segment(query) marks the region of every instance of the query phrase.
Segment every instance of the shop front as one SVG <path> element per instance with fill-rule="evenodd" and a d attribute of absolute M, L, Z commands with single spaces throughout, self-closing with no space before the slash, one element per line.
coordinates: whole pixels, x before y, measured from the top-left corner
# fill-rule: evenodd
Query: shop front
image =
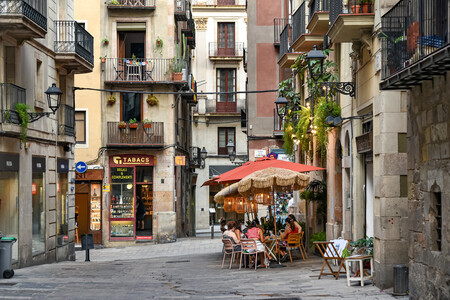
<path fill-rule="evenodd" d="M 75 206 L 76 234 L 75 236 L 77 244 L 81 242 L 81 236 L 85 234 L 93 234 L 94 244 L 102 244 L 102 189 L 103 169 L 89 169 L 83 173 L 76 173 L 75 200 Z"/>
<path fill-rule="evenodd" d="M 116 155 L 110 156 L 110 172 L 109 227 L 110 241 L 143 240 L 152 240 L 153 236 L 153 175 L 154 157 L 150 155 L 138 154 L 129 154 L 127 155 Z"/>

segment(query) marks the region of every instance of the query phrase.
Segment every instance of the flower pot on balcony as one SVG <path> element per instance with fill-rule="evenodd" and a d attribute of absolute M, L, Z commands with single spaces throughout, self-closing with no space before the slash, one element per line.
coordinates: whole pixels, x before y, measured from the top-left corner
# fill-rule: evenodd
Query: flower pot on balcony
<path fill-rule="evenodd" d="M 126 123 L 122 122 L 119 122 L 118 124 L 118 128 L 121 129 L 125 129 L 126 127 Z"/>
<path fill-rule="evenodd" d="M 137 129 L 138 125 L 137 123 L 132 123 L 134 124 L 129 124 L 129 128 L 132 129 Z"/>
<path fill-rule="evenodd" d="M 151 128 L 152 126 L 152 124 L 150 123 L 144 123 L 144 128 Z"/>
<path fill-rule="evenodd" d="M 182 74 L 184 73 L 180 72 L 173 72 L 173 81 L 182 81 Z"/>
<path fill-rule="evenodd" d="M 362 13 L 369 13 L 370 11 L 370 7 L 369 3 L 365 3 L 363 4 L 362 5 Z"/>
<path fill-rule="evenodd" d="M 360 5 L 352 5 L 351 7 L 352 13 L 353 13 L 355 14 L 360 12 Z"/>
<path fill-rule="evenodd" d="M 109 96 L 111 97 L 108 97 L 107 102 L 108 105 L 112 105 L 115 104 L 116 100 L 117 99 L 113 96 Z"/>

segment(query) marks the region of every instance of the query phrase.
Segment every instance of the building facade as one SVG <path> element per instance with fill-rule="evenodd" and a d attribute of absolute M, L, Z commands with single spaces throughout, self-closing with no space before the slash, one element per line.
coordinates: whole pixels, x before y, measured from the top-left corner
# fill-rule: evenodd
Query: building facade
<path fill-rule="evenodd" d="M 448 226 L 450 213 L 448 187 L 449 179 L 448 166 L 449 158 L 448 113 L 449 101 L 447 75 L 448 77 L 449 46 L 448 19 L 450 2 L 446 0 L 429 2 L 420 0 L 408 1 L 401 0 L 382 15 L 381 20 L 384 35 L 383 44 L 383 61 L 381 90 L 403 90 L 407 100 L 408 125 L 407 142 L 408 174 L 408 198 L 404 208 L 409 215 L 409 224 L 405 224 L 405 230 L 409 230 L 409 245 L 408 249 L 409 269 L 409 287 L 411 299 L 450 299 L 450 275 L 449 271 L 450 259 L 450 230 Z"/>
<path fill-rule="evenodd" d="M 220 190 L 220 186 L 207 186 L 201 187 L 202 183 L 233 168 L 237 165 L 230 161 L 227 150 L 227 145 L 230 141 L 234 144 L 235 162 L 247 161 L 247 138 L 245 130 L 246 93 L 233 94 L 232 92 L 246 90 L 246 80 L 244 51 L 246 51 L 247 33 L 247 14 L 245 8 L 245 1 L 240 0 L 232 1 L 210 1 L 194 0 L 192 8 L 197 31 L 196 36 L 197 47 L 194 53 L 193 64 L 193 72 L 198 83 L 198 92 L 230 92 L 230 94 L 221 94 L 199 95 L 198 104 L 194 109 L 193 120 L 193 146 L 200 150 L 204 147 L 207 152 L 207 157 L 199 166 L 196 171 L 198 174 L 196 192 L 196 221 L 197 229 L 207 229 L 213 217 L 215 223 L 222 217 L 226 219 L 244 219 L 234 213 L 225 212 L 222 205 L 215 203 L 213 199 L 214 194 Z M 211 217 L 210 208 L 216 211 Z"/>
<path fill-rule="evenodd" d="M 382 34 L 381 15 L 394 4 L 389 1 L 373 1 L 367 8 L 357 5 L 356 1 L 326 0 L 292 2 L 292 10 L 291 22 L 280 35 L 281 50 L 279 65 L 289 70 L 299 56 L 312 50 L 315 44 L 320 49 L 330 49 L 327 59 L 335 64 L 331 71 L 337 77 L 334 81 L 344 83 L 335 85 L 324 85 L 324 92 L 319 95 L 311 95 L 307 87 L 307 72 L 294 74 L 294 87 L 300 96 L 301 106 L 311 108 L 311 114 L 314 118 L 321 112 L 318 108 L 323 100 L 332 101 L 339 107 L 341 119 L 326 126 L 327 138 L 326 153 L 320 151 L 320 141 L 315 124 L 307 134 L 311 134 L 312 150 L 309 156 L 314 164 L 322 162 L 327 169 L 327 218 L 325 228 L 327 239 L 344 238 L 354 240 L 366 237 L 374 237 L 374 257 L 376 284 L 382 288 L 392 287 L 393 283 L 393 267 L 398 264 L 407 264 L 408 230 L 407 188 L 406 117 L 406 94 L 401 92 L 381 91 L 378 86 L 380 81 L 383 62 L 381 58 Z M 299 157 L 304 157 L 304 147 L 300 147 Z M 349 91 L 346 87 L 352 87 L 354 94 Z"/>
<path fill-rule="evenodd" d="M 91 75 L 76 77 L 81 87 L 100 88 L 100 91 L 78 91 L 86 97 L 84 102 L 77 103 L 81 126 L 90 135 L 85 137 L 87 144 L 77 144 L 76 152 L 77 160 L 88 160 L 88 172 L 84 177 L 80 175 L 77 182 L 77 203 L 80 218 L 80 234 L 91 233 L 107 247 L 144 241 L 168 242 L 175 241 L 177 237 L 191 234 L 193 229 L 194 211 L 191 201 L 193 195 L 189 185 L 193 177 L 190 166 L 191 124 L 190 107 L 195 104 L 190 83 L 193 79 L 190 71 L 192 50 L 195 46 L 195 33 L 189 1 L 146 0 L 142 1 L 123 1 L 92 4 L 92 1 L 79 1 L 77 18 L 86 21 L 98 38 L 99 58 Z M 96 168 L 103 170 L 101 174 L 94 174 Z M 101 182 L 101 192 L 97 186 Z"/>
<path fill-rule="evenodd" d="M 23 1 L 2 1 L 0 13 L 0 55 L 1 59 L 0 70 L 0 166 L 0 231 L 5 236 L 12 236 L 18 239 L 13 246 L 13 265 L 17 267 L 75 259 L 74 151 L 75 138 L 74 101 L 74 74 L 87 73 L 91 72 L 93 67 L 93 38 L 80 23 L 74 21 L 74 1 L 65 1 L 25 0 Z M 60 105 L 55 109 L 45 93 L 52 84 L 61 90 Z"/>

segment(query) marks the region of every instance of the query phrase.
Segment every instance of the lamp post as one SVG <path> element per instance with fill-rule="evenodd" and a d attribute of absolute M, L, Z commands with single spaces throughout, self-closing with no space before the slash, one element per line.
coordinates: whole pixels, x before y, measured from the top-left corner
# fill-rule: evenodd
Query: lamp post
<path fill-rule="evenodd" d="M 277 115 L 281 118 L 283 121 L 287 113 L 287 106 L 289 102 L 285 97 L 278 97 L 276 101 L 275 102 L 277 113 Z"/>
<path fill-rule="evenodd" d="M 203 147 L 200 152 L 200 168 L 205 168 L 205 160 L 207 156 L 207 151 L 205 147 Z"/>
<path fill-rule="evenodd" d="M 352 96 L 350 97 L 355 97 L 355 84 L 352 82 L 318 82 L 319 78 L 323 75 L 323 68 L 324 60 L 326 59 L 326 55 L 321 50 L 317 50 L 317 46 L 315 45 L 313 50 L 309 52 L 306 58 L 308 62 L 308 69 L 310 77 L 318 84 L 325 86 L 330 87 L 332 91 L 336 91 L 342 94 Z"/>

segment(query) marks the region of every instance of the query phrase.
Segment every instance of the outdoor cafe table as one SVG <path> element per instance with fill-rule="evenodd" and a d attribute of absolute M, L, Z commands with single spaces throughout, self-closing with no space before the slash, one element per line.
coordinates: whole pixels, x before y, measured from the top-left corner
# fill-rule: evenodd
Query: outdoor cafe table
<path fill-rule="evenodd" d="M 274 259 L 278 261 L 278 259 L 276 253 L 273 252 L 276 245 L 277 244 L 276 241 L 280 242 L 280 240 L 279 235 L 276 240 L 274 237 L 270 237 L 267 241 L 266 239 L 265 246 L 267 251 L 273 258 Z"/>

